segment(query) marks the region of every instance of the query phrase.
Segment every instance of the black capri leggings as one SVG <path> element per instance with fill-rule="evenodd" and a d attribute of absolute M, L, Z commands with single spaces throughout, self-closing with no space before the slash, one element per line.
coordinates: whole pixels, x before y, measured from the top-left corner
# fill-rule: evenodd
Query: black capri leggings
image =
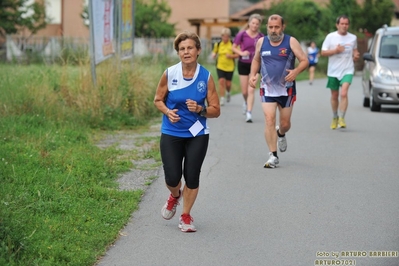
<path fill-rule="evenodd" d="M 165 134 L 161 134 L 160 144 L 160 148 L 166 184 L 171 187 L 176 187 L 179 183 L 183 175 L 187 187 L 191 189 L 196 189 L 199 185 L 199 179 L 202 165 L 206 155 L 209 141 L 209 134 L 188 138 L 177 137 Z"/>

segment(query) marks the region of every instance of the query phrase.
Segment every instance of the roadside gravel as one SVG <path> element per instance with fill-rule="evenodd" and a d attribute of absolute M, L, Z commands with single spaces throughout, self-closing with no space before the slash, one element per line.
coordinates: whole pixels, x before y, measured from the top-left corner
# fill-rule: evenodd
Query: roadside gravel
<path fill-rule="evenodd" d="M 138 132 L 136 131 L 119 131 L 108 135 L 97 143 L 97 147 L 104 148 L 114 146 L 118 149 L 130 151 L 137 156 L 133 156 L 140 159 L 132 160 L 133 168 L 129 171 L 120 175 L 117 181 L 121 190 L 135 190 L 140 189 L 145 191 L 154 179 L 158 178 L 163 172 L 161 163 L 156 161 L 152 158 L 149 159 L 145 158 L 145 154 L 155 145 L 159 145 L 159 141 L 157 137 L 160 136 L 160 124 L 157 121 L 146 130 Z"/>

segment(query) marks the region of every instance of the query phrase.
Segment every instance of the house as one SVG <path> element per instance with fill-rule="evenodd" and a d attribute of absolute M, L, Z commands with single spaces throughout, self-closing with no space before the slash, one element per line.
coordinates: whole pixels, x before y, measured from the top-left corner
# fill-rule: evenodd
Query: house
<path fill-rule="evenodd" d="M 51 19 L 46 28 L 39 31 L 36 35 L 39 36 L 53 36 L 76 37 L 81 37 L 88 38 L 90 33 L 87 25 L 85 25 L 85 20 L 80 16 L 83 11 L 86 4 L 87 5 L 88 0 L 46 0 L 46 13 Z"/>

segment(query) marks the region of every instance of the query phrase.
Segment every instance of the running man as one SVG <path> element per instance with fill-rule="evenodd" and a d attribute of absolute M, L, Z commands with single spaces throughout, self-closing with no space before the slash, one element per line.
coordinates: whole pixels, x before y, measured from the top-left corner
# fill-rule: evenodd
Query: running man
<path fill-rule="evenodd" d="M 333 119 L 330 128 L 334 130 L 339 126 L 341 128 L 346 128 L 345 116 L 348 105 L 348 91 L 354 75 L 354 61 L 359 60 L 359 53 L 357 49 L 357 39 L 356 35 L 349 33 L 348 30 L 350 21 L 348 17 L 344 15 L 337 17 L 336 24 L 337 31 L 332 32 L 327 35 L 322 45 L 321 55 L 329 57 L 328 62 L 328 68 L 327 73 L 328 79 L 326 87 L 331 90 L 331 105 L 333 113 Z"/>
<path fill-rule="evenodd" d="M 289 131 L 291 125 L 290 121 L 294 103 L 296 99 L 296 85 L 295 80 L 298 74 L 307 68 L 309 63 L 306 55 L 297 39 L 284 33 L 285 26 L 283 17 L 279 15 L 275 14 L 269 17 L 267 23 L 267 31 L 268 35 L 259 39 L 256 45 L 255 55 L 251 65 L 250 80 L 250 86 L 255 87 L 256 85 L 259 69 L 261 76 L 260 93 L 263 111 L 265 119 L 265 137 L 269 150 L 269 158 L 264 165 L 265 168 L 275 168 L 279 162 L 279 158 L 277 154 L 277 144 L 280 152 L 285 152 L 287 148 L 287 142 L 285 134 Z M 277 108 L 279 111 L 279 124 L 276 128 L 276 116 Z M 299 63 L 295 69 L 295 62 L 297 58 Z"/>

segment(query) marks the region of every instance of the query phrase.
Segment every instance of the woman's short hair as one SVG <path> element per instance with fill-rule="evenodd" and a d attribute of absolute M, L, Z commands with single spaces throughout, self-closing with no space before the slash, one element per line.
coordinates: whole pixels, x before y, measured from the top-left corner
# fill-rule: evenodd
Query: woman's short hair
<path fill-rule="evenodd" d="M 222 36 L 225 35 L 231 36 L 231 30 L 228 28 L 224 28 L 221 30 L 221 34 Z"/>
<path fill-rule="evenodd" d="M 178 53 L 179 51 L 179 44 L 183 41 L 189 39 L 193 40 L 195 43 L 196 48 L 199 50 L 201 49 L 201 42 L 199 36 L 195 33 L 189 31 L 185 31 L 179 34 L 178 34 L 174 41 L 174 48 Z"/>

